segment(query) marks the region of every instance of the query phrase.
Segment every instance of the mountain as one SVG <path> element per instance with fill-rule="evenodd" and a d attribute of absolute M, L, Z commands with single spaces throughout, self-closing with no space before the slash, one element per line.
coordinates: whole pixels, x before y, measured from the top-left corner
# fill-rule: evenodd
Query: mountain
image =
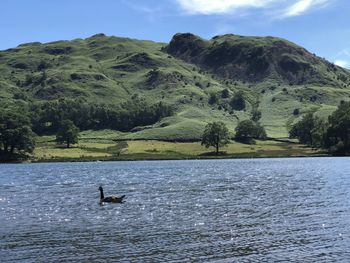
<path fill-rule="evenodd" d="M 176 34 L 169 43 L 160 43 L 116 37 L 108 37 L 101 33 L 85 39 L 77 39 L 70 41 L 60 41 L 43 44 L 38 42 L 25 44 L 0 52 L 0 103 L 4 105 L 13 103 L 17 105 L 28 104 L 37 101 L 57 100 L 64 98 L 81 99 L 90 103 L 101 103 L 113 105 L 132 101 L 136 97 L 141 98 L 150 103 L 162 101 L 174 108 L 175 114 L 147 127 L 139 127 L 133 131 L 122 135 L 127 139 L 195 139 L 200 137 L 206 123 L 218 119 L 224 121 L 232 132 L 239 120 L 250 118 L 255 110 L 261 111 L 261 121 L 270 137 L 285 137 L 291 124 L 306 112 L 315 111 L 318 115 L 326 117 L 334 110 L 341 100 L 348 100 L 350 95 L 350 72 L 331 63 L 286 40 L 272 37 L 248 37 L 233 35 L 216 36 L 208 41 L 192 34 Z M 242 93 L 246 104 L 243 109 L 236 109 L 232 100 L 236 93 Z M 216 100 L 209 101 L 215 94 Z"/>
<path fill-rule="evenodd" d="M 350 84 L 349 72 L 341 68 L 337 67 L 333 64 L 312 54 L 305 49 L 294 44 L 284 39 L 271 37 L 248 37 L 229 34 L 221 36 L 217 36 L 208 41 L 189 33 L 184 34 L 176 34 L 166 48 L 168 53 L 189 63 L 193 63 L 203 69 L 226 79 L 248 81 L 254 83 L 269 80 L 280 82 L 293 85 L 312 84 L 337 86 Z"/>

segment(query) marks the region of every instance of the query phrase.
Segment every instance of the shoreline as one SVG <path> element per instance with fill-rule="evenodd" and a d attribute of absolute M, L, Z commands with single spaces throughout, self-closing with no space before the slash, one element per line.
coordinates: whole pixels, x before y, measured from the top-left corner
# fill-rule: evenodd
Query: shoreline
<path fill-rule="evenodd" d="M 123 141 L 123 143 L 112 141 L 101 142 L 88 140 L 81 140 L 78 144 L 70 148 L 66 148 L 56 144 L 52 141 L 40 142 L 34 152 L 26 160 L 23 158 L 16 160 L 0 160 L 0 163 L 41 163 L 64 162 L 80 162 L 113 161 L 136 161 L 159 160 L 201 160 L 224 159 L 241 159 L 264 158 L 296 158 L 319 157 L 329 157 L 333 156 L 326 152 L 312 149 L 304 145 L 298 144 L 294 142 L 289 142 L 274 140 L 264 140 L 256 141 L 256 144 L 245 144 L 233 141 L 229 143 L 226 147 L 222 147 L 218 155 L 211 151 L 213 148 L 206 148 L 198 142 L 169 142 L 154 140 Z"/>
<path fill-rule="evenodd" d="M 349 156 L 335 156 L 328 154 L 323 154 L 319 154 L 307 155 L 277 155 L 265 156 L 243 155 L 230 155 L 208 156 L 199 156 L 177 157 L 172 157 L 158 158 L 155 156 L 151 156 L 139 158 L 128 157 L 126 158 L 65 158 L 41 159 L 35 160 L 31 159 L 20 161 L 16 161 L 4 162 L 0 161 L 0 164 L 9 164 L 44 163 L 67 163 L 90 162 L 125 162 L 148 161 L 170 161 L 203 160 L 213 160 L 248 159 L 277 159 L 284 158 L 282 159 L 292 158 L 305 158 L 336 157 L 340 158 Z"/>

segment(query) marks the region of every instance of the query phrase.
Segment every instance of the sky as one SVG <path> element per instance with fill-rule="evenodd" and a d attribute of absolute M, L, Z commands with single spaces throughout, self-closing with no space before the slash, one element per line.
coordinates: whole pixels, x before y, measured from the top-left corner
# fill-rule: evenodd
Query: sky
<path fill-rule="evenodd" d="M 252 36 L 273 36 L 285 38 L 338 65 L 350 68 L 350 0 L 344 0 L 1 0 L 0 11 L 0 50 L 16 47 L 20 44 L 38 41 L 43 43 L 60 40 L 68 40 L 88 37 L 97 33 L 163 42 L 169 42 L 174 34 L 181 32 L 190 32 L 207 39 L 223 34 L 232 34 Z"/>

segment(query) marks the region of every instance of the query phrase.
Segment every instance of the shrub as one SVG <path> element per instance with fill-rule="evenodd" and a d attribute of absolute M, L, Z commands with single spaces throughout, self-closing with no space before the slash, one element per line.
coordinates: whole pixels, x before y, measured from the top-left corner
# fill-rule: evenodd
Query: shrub
<path fill-rule="evenodd" d="M 243 92 L 237 92 L 231 100 L 230 102 L 230 106 L 235 110 L 241 110 L 245 109 L 246 106 L 245 101 L 243 94 Z"/>
<path fill-rule="evenodd" d="M 226 89 L 222 90 L 221 95 L 222 98 L 228 98 L 229 96 L 229 91 L 226 87 Z"/>
<path fill-rule="evenodd" d="M 217 98 L 215 94 L 213 93 L 211 93 L 209 98 L 208 103 L 211 105 L 215 104 L 217 102 Z"/>

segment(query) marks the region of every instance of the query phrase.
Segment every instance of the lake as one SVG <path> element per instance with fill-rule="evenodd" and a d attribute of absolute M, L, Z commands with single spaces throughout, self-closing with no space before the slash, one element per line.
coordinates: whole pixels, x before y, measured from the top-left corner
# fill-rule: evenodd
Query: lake
<path fill-rule="evenodd" d="M 299 262 L 350 262 L 350 158 L 294 158 L 290 159 L 263 159 L 111 162 L 23 164 L 0 164 L 0 262 L 7 262 Z M 104 188 L 105 194 L 126 195 L 126 203 L 99 205 L 99 193 L 98 188 L 101 184 Z"/>

